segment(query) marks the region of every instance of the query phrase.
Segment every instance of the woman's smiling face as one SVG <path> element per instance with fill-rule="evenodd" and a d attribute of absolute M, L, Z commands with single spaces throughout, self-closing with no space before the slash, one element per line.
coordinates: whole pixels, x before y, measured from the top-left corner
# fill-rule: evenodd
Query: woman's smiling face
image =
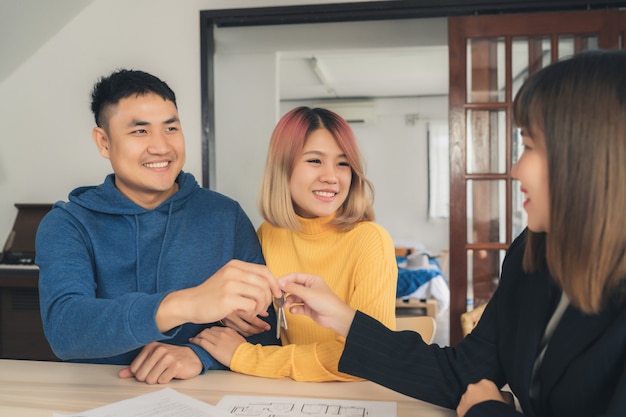
<path fill-rule="evenodd" d="M 524 147 L 524 151 L 521 156 L 512 169 L 512 176 L 521 182 L 521 191 L 525 197 L 523 207 L 527 214 L 528 218 L 528 228 L 534 232 L 548 232 L 549 228 L 550 209 L 549 198 L 548 166 L 544 134 L 539 128 L 533 129 L 534 137 L 531 137 L 529 131 L 525 129 L 521 129 Z"/>
<path fill-rule="evenodd" d="M 299 216 L 307 218 L 322 217 L 335 213 L 345 201 L 349 193 L 352 176 L 352 171 L 345 155 L 330 132 L 326 129 L 319 129 L 312 132 L 307 139 L 301 154 L 296 159 L 291 176 L 289 186 L 295 211 Z"/>

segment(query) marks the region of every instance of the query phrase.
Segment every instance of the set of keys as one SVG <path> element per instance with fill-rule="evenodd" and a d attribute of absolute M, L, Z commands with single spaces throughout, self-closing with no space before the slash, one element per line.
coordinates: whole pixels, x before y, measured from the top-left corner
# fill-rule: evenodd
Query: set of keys
<path fill-rule="evenodd" d="M 274 299 L 277 310 L 276 339 L 280 339 L 281 328 L 287 330 L 287 323 L 284 309 L 285 299 L 285 293 L 279 298 Z"/>

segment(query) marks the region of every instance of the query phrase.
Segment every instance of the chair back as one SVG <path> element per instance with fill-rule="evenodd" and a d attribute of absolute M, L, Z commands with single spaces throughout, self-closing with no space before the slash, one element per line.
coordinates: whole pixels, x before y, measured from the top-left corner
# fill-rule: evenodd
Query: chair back
<path fill-rule="evenodd" d="M 436 329 L 436 322 L 434 318 L 430 316 L 401 316 L 396 318 L 396 324 L 397 330 L 411 330 L 420 334 L 425 342 L 429 344 L 432 343 Z"/>
<path fill-rule="evenodd" d="M 485 309 L 487 304 L 485 303 L 471 310 L 461 314 L 460 319 L 464 338 L 475 328 Z"/>

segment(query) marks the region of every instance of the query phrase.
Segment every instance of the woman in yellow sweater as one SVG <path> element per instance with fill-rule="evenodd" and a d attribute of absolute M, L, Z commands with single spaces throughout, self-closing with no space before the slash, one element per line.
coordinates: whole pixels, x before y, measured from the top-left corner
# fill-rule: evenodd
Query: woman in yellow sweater
<path fill-rule="evenodd" d="M 386 230 L 373 222 L 373 187 L 364 174 L 362 158 L 354 135 L 348 123 L 338 115 L 326 109 L 297 107 L 282 117 L 272 135 L 259 200 L 260 209 L 265 221 L 259 228 L 258 233 L 267 265 L 276 277 L 297 271 L 321 276 L 334 293 L 353 308 L 366 312 L 391 328 L 395 328 L 395 302 L 397 271 L 393 242 Z M 338 362 L 344 347 L 345 337 L 318 325 L 307 317 L 286 312 L 288 330 L 281 329 L 281 346 L 252 345 L 234 330 L 227 327 L 207 329 L 192 340 L 233 371 L 251 375 L 276 378 L 287 377 L 300 381 L 348 381 L 358 379 L 338 371 Z"/>

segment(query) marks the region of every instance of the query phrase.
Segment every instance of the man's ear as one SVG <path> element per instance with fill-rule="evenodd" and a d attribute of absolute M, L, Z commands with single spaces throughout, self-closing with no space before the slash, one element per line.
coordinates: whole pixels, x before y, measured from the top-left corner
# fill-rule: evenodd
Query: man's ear
<path fill-rule="evenodd" d="M 92 137 L 102 156 L 105 158 L 109 159 L 110 156 L 109 151 L 109 145 L 110 145 L 108 136 L 106 132 L 103 128 L 99 127 L 94 127 L 92 131 Z"/>

